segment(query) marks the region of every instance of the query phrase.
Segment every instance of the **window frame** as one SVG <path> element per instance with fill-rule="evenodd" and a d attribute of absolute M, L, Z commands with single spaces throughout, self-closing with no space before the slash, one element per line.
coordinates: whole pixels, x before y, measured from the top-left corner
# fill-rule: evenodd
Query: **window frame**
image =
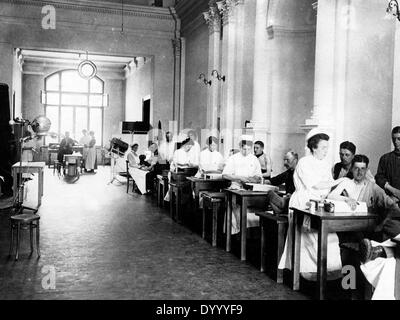
<path fill-rule="evenodd" d="M 87 113 L 86 129 L 90 130 L 90 119 L 91 109 L 101 109 L 101 139 L 96 139 L 97 143 L 95 144 L 98 146 L 103 146 L 104 120 L 104 106 L 90 106 L 90 96 L 101 96 L 104 100 L 104 82 L 101 78 L 96 75 L 94 78 L 87 80 L 88 84 L 88 88 L 87 92 L 62 91 L 62 74 L 65 72 L 75 71 L 78 77 L 79 76 L 78 71 L 74 69 L 64 69 L 52 73 L 45 77 L 44 82 L 44 92 L 46 95 L 49 93 L 54 93 L 58 94 L 58 104 L 51 104 L 47 103 L 47 95 L 46 100 L 44 104 L 45 114 L 47 114 L 47 107 L 58 107 L 58 142 L 60 142 L 61 130 L 61 111 L 63 107 L 73 108 L 73 123 L 72 132 L 75 133 L 76 117 L 76 108 L 85 108 Z M 62 95 L 64 94 L 79 95 L 86 96 L 86 105 L 66 104 L 62 104 Z M 58 90 L 47 90 L 47 80 L 54 76 L 58 76 Z M 102 93 L 92 93 L 90 82 L 94 79 L 100 81 L 101 85 Z"/>

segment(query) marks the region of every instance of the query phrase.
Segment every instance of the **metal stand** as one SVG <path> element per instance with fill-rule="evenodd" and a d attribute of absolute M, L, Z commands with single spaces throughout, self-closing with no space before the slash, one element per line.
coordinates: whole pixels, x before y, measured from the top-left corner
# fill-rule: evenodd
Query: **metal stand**
<path fill-rule="evenodd" d="M 121 153 L 118 148 L 116 148 L 112 147 L 110 151 L 111 157 L 110 163 L 111 167 L 111 177 L 109 182 L 107 183 L 108 185 L 113 183 L 115 179 L 119 184 L 123 184 L 116 178 L 115 167 L 116 158 L 121 157 Z"/>

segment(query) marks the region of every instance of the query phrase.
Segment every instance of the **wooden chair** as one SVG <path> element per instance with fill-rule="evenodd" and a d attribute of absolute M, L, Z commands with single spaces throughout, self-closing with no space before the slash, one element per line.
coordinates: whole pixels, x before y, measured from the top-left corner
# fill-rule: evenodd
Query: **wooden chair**
<path fill-rule="evenodd" d="M 255 210 L 255 214 L 260 217 L 261 237 L 261 272 L 265 272 L 269 266 L 276 275 L 276 279 L 277 283 L 283 283 L 283 270 L 278 268 L 279 262 L 283 253 L 284 249 L 285 240 L 288 224 L 288 217 L 285 215 L 276 215 L 269 211 L 265 211 Z M 267 254 L 271 260 L 275 260 L 275 251 L 276 253 L 276 261 L 273 261 L 273 266 L 271 265 L 267 266 Z M 269 245 L 269 251 L 266 244 L 272 244 L 272 249 Z M 268 235 L 269 239 L 267 240 Z"/>
<path fill-rule="evenodd" d="M 217 246 L 218 219 L 218 214 L 220 213 L 224 214 L 225 210 L 224 211 L 225 205 L 225 198 L 226 196 L 224 192 L 203 192 L 203 204 L 202 227 L 202 238 L 205 239 L 206 233 L 205 231 L 206 227 L 206 213 L 211 210 L 212 214 L 212 246 L 215 247 Z"/>
<path fill-rule="evenodd" d="M 127 184 L 126 193 L 130 192 L 129 191 L 129 184 L 131 180 L 133 182 L 132 191 L 133 192 L 135 188 L 135 183 L 132 177 L 129 173 L 129 162 L 130 161 L 126 160 L 126 172 L 119 172 L 119 175 L 127 178 Z"/>
<path fill-rule="evenodd" d="M 39 241 L 40 233 L 39 224 L 40 216 L 32 213 L 24 213 L 22 214 L 14 215 L 10 217 L 10 233 L 11 237 L 10 246 L 9 256 L 11 256 L 13 251 L 14 243 L 14 231 L 16 228 L 16 249 L 15 260 L 18 260 L 19 254 L 20 237 L 20 233 L 21 229 L 28 229 L 29 227 L 30 233 L 30 241 L 31 255 L 33 252 L 33 229 L 36 229 L 36 246 L 38 259 L 40 256 L 40 248 Z"/>

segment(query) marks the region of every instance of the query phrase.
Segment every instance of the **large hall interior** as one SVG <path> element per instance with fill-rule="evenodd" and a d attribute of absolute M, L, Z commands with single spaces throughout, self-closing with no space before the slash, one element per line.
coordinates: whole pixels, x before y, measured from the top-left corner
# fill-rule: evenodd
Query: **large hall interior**
<path fill-rule="evenodd" d="M 389 300 L 400 299 L 400 206 L 400 12 L 397 0 L 45 0 L 0 0 L 0 299 L 35 300 L 71 299 L 198 300 Z"/>

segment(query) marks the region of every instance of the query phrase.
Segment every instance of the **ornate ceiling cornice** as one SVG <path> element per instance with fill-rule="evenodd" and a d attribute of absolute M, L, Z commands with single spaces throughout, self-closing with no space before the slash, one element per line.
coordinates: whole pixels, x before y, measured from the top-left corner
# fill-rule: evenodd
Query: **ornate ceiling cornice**
<path fill-rule="evenodd" d="M 100 1 L 91 1 L 90 3 L 78 0 L 73 3 L 61 0 L 50 0 L 46 1 L 40 0 L 0 0 L 0 3 L 7 3 L 17 5 L 40 7 L 47 5 L 51 5 L 58 9 L 76 10 L 88 12 L 93 12 L 105 14 L 116 14 L 120 15 L 122 11 L 121 6 L 117 3 L 112 3 Z M 124 4 L 124 15 L 130 16 L 143 17 L 165 20 L 173 20 L 168 9 L 169 8 L 139 6 L 135 5 Z"/>

